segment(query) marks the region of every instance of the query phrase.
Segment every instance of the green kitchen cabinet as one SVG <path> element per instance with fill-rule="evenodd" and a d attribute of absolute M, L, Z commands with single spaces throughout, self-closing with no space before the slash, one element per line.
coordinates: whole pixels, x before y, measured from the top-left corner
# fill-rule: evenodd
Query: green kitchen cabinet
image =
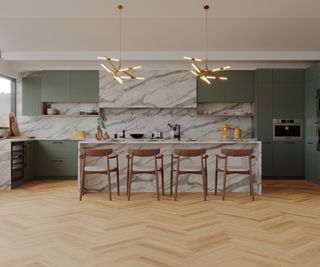
<path fill-rule="evenodd" d="M 34 159 L 35 155 L 34 146 L 35 142 L 33 141 L 25 141 L 24 144 L 24 156 L 25 154 L 24 163 L 24 180 L 29 180 L 33 179 L 34 175 Z"/>
<path fill-rule="evenodd" d="M 78 142 L 76 141 L 55 140 L 49 141 L 37 141 L 36 152 L 38 162 L 36 170 L 36 176 L 40 178 L 49 178 L 70 177 L 77 178 L 78 162 L 77 158 L 78 154 Z"/>
<path fill-rule="evenodd" d="M 44 102 L 69 102 L 70 94 L 70 71 L 50 70 L 48 71 L 43 71 L 42 74 L 42 80 L 41 101 Z"/>
<path fill-rule="evenodd" d="M 284 177 L 295 178 L 299 178 L 304 177 L 304 164 L 303 141 L 273 141 L 273 155 L 272 160 L 273 168 L 273 172 L 272 174 L 274 178 L 280 178 Z"/>
<path fill-rule="evenodd" d="M 320 170 L 319 166 L 320 156 L 320 152 L 316 150 L 317 145 L 316 141 L 310 141 L 306 140 L 305 145 L 305 178 L 310 181 L 320 183 Z"/>
<path fill-rule="evenodd" d="M 70 71 L 70 102 L 98 102 L 99 100 L 99 72 L 94 70 L 78 70 L 76 71 Z"/>
<path fill-rule="evenodd" d="M 39 164 L 37 168 L 37 177 L 50 178 L 68 177 L 72 177 L 76 178 L 77 176 L 77 166 L 78 162 L 76 158 L 40 158 L 39 160 Z"/>
<path fill-rule="evenodd" d="M 68 71 L 64 70 L 60 71 L 49 70 L 42 72 L 42 77 L 41 102 L 67 102 L 65 103 L 73 102 L 98 102 L 99 98 L 99 72 L 95 70 L 76 70 Z"/>
<path fill-rule="evenodd" d="M 303 119 L 303 82 L 273 82 L 273 117 L 279 119 Z"/>
<path fill-rule="evenodd" d="M 273 81 L 276 82 L 303 82 L 303 70 L 301 69 L 274 69 L 273 72 Z"/>
<path fill-rule="evenodd" d="M 222 80 L 220 80 L 212 81 L 210 85 L 200 79 L 197 79 L 197 102 L 199 103 L 214 102 L 220 103 L 225 102 L 226 86 L 226 81 Z"/>
<path fill-rule="evenodd" d="M 225 76 L 229 79 L 227 80 L 212 80 L 210 85 L 200 79 L 197 79 L 197 103 L 204 103 L 209 102 L 224 103 L 249 102 L 253 102 L 254 98 L 254 72 L 246 70 L 235 70 L 233 71 L 227 71 L 223 74 L 219 74 Z"/>
<path fill-rule="evenodd" d="M 272 177 L 273 175 L 273 160 L 272 162 L 273 154 L 273 142 L 271 141 L 262 141 L 262 177 Z"/>
<path fill-rule="evenodd" d="M 41 115 L 41 78 L 42 77 L 39 76 L 35 77 L 26 77 L 22 78 L 22 115 L 29 116 L 37 116 Z"/>
<path fill-rule="evenodd" d="M 272 88 L 273 88 L 272 82 L 259 82 L 259 80 L 256 84 L 256 128 L 257 126 L 256 133 L 256 137 L 260 140 L 271 141 L 273 137 L 272 119 L 273 119 L 273 92 Z"/>
<path fill-rule="evenodd" d="M 254 71 L 242 70 L 238 70 L 236 71 L 228 71 L 226 77 L 227 75 L 228 79 L 226 82 L 225 80 L 226 91 L 225 98 L 225 102 L 253 102 L 254 100 Z"/>
<path fill-rule="evenodd" d="M 315 97 L 317 93 L 317 89 L 320 89 L 320 63 L 312 66 L 305 71 L 305 84 L 304 99 L 305 131 L 305 178 L 310 181 L 316 183 L 320 184 L 320 151 L 317 151 L 317 132 L 315 123 L 317 119 L 317 105 Z"/>

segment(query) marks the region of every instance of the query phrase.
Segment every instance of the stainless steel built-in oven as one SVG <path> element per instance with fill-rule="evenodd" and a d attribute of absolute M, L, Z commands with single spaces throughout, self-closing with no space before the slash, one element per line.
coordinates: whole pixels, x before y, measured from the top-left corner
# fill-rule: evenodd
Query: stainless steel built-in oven
<path fill-rule="evenodd" d="M 24 178 L 24 143 L 22 142 L 12 142 L 11 147 L 11 177 L 12 181 L 14 181 L 19 180 Z"/>
<path fill-rule="evenodd" d="M 296 119 L 273 119 L 273 140 L 302 140 L 302 120 Z"/>

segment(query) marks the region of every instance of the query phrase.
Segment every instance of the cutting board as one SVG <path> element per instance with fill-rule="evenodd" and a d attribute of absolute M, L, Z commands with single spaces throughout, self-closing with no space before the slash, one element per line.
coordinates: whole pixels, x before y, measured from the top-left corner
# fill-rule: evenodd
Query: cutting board
<path fill-rule="evenodd" d="M 21 136 L 18 125 L 17 120 L 14 113 L 10 113 L 9 116 L 10 133 L 10 136 L 14 137 L 19 136 Z"/>

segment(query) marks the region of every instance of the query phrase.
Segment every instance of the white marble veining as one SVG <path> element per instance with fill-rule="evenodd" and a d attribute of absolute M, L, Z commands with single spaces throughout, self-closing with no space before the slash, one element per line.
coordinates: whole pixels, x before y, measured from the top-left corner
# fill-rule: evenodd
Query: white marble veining
<path fill-rule="evenodd" d="M 242 138 L 251 138 L 252 119 L 248 117 L 228 117 L 198 116 L 195 108 L 126 108 L 122 109 L 116 108 L 110 109 L 104 109 L 107 115 L 106 131 L 111 134 L 125 130 L 129 133 L 138 132 L 145 133 L 145 137 L 150 137 L 152 132 L 156 130 L 164 132 L 166 138 L 169 134 L 168 123 L 177 123 L 181 124 L 182 134 L 182 138 L 211 139 L 220 139 L 220 123 L 227 123 L 232 127 L 240 127 L 242 131 Z M 23 135 L 34 136 L 39 139 L 68 139 L 72 137 L 72 131 L 77 130 L 86 130 L 88 138 L 94 138 L 95 129 L 97 125 L 97 118 L 93 117 L 82 117 L 54 116 L 50 117 L 42 116 L 36 116 L 32 117 L 26 116 L 22 116 L 22 83 L 20 78 L 17 82 L 17 114 L 20 130 Z M 75 114 L 77 110 L 88 109 L 88 111 L 93 107 L 82 104 L 60 104 L 54 106 L 65 112 L 71 114 Z M 245 110 L 242 104 L 234 104 L 231 106 L 227 104 L 214 104 L 220 111 Z M 104 82 L 101 79 L 100 84 Z"/>
<path fill-rule="evenodd" d="M 209 191 L 214 191 L 214 182 L 215 154 L 220 154 L 221 148 L 253 148 L 256 157 L 253 161 L 253 169 L 254 177 L 256 181 L 255 186 L 255 192 L 261 194 L 261 142 L 250 139 L 248 140 L 226 141 L 222 140 L 210 141 L 178 141 L 174 140 L 152 141 L 148 140 L 114 141 L 103 142 L 91 141 L 83 141 L 79 142 L 79 150 L 91 148 L 113 148 L 114 152 L 119 154 L 120 170 L 120 188 L 122 192 L 126 192 L 126 173 L 127 169 L 125 156 L 130 148 L 160 148 L 161 152 L 164 156 L 165 180 L 165 190 L 169 191 L 170 163 L 170 155 L 175 148 L 206 148 L 209 156 L 208 161 L 208 179 Z M 202 183 L 201 176 L 195 175 L 182 175 L 179 181 L 179 191 L 184 192 L 202 192 Z M 155 192 L 155 177 L 151 175 L 146 175 L 142 174 L 135 177 L 132 184 L 132 192 Z M 248 175 L 233 174 L 228 176 L 227 191 L 238 192 L 249 192 L 248 181 Z M 105 176 L 97 175 L 90 175 L 85 184 L 86 191 L 107 191 L 107 180 Z M 200 158 L 183 158 L 181 162 L 182 166 L 186 166 L 189 168 L 200 168 Z M 152 166 L 153 160 L 141 158 L 135 160 L 134 165 L 138 168 L 146 168 Z M 248 167 L 248 158 L 233 158 L 228 162 L 232 166 L 237 166 Z M 93 159 L 87 164 L 106 164 L 106 162 L 100 160 Z M 222 185 L 222 176 L 219 175 L 218 190 L 221 191 Z M 115 177 L 112 176 L 113 193 L 116 189 Z M 79 167 L 83 164 L 79 161 Z M 80 176 L 80 167 L 79 169 L 79 178 Z"/>
<path fill-rule="evenodd" d="M 11 188 L 11 144 L 10 140 L 0 140 L 0 168 L 1 172 L 0 179 L 0 190 L 10 190 Z"/>
<path fill-rule="evenodd" d="M 152 70 L 139 70 L 138 73 L 146 80 L 125 81 L 122 85 L 115 81 L 106 71 L 102 70 L 100 71 L 99 102 L 99 106 L 103 108 L 196 108 L 196 79 L 190 73 L 190 71 L 178 70 L 174 71 Z"/>

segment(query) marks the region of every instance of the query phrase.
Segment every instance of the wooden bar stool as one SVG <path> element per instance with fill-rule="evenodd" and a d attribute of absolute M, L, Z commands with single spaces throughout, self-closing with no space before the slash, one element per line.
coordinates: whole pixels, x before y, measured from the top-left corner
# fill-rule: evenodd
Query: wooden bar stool
<path fill-rule="evenodd" d="M 110 200 L 112 200 L 111 189 L 111 174 L 112 172 L 116 172 L 117 185 L 117 193 L 119 196 L 120 192 L 119 183 L 119 164 L 118 155 L 116 154 L 111 154 L 113 153 L 113 149 L 87 149 L 89 150 L 84 150 L 81 155 L 81 158 L 83 158 L 83 163 L 81 172 L 80 187 L 80 202 L 82 199 L 83 194 L 84 196 L 85 175 L 92 174 L 102 174 L 107 175 L 108 179 L 109 199 Z M 86 166 L 86 161 L 88 157 L 101 158 L 105 158 L 106 160 L 106 164 L 105 166 L 101 165 L 90 165 Z M 116 163 L 116 167 L 112 168 L 110 166 L 110 159 L 115 159 Z"/>
<path fill-rule="evenodd" d="M 131 192 L 131 190 L 132 176 L 138 174 L 151 174 L 155 175 L 156 179 L 157 200 L 160 200 L 159 187 L 159 177 L 158 173 L 160 172 L 161 174 L 162 186 L 162 195 L 164 195 L 164 174 L 163 159 L 163 155 L 160 154 L 160 149 L 129 149 L 127 157 L 127 190 L 128 200 L 130 200 Z M 154 159 L 154 169 L 133 169 L 133 162 L 135 157 L 153 157 Z M 158 166 L 158 160 L 160 160 L 160 166 Z"/>
<path fill-rule="evenodd" d="M 253 188 L 254 182 L 252 170 L 252 161 L 255 157 L 253 154 L 253 149 L 221 149 L 221 153 L 225 156 L 216 155 L 216 160 L 215 181 L 215 195 L 217 195 L 217 185 L 218 175 L 219 171 L 224 173 L 223 188 L 223 200 L 225 199 L 226 183 L 226 178 L 228 174 L 245 174 L 249 175 L 249 181 L 250 195 L 252 196 L 252 200 L 254 200 L 254 190 Z M 228 159 L 231 157 L 248 157 L 249 169 L 228 169 Z M 225 160 L 224 161 L 224 167 L 223 169 L 219 168 L 218 163 L 219 163 L 219 159 Z"/>
<path fill-rule="evenodd" d="M 170 195 L 172 195 L 173 179 L 173 175 L 174 171 L 176 173 L 175 190 L 175 200 L 177 200 L 178 182 L 179 175 L 184 174 L 195 174 L 202 175 L 203 185 L 203 191 L 204 199 L 205 201 L 208 194 L 207 177 L 207 161 L 208 155 L 204 154 L 206 153 L 206 149 L 175 149 L 173 154 L 171 156 L 171 161 L 170 184 Z M 199 157 L 200 159 L 200 169 L 180 169 L 180 163 L 181 157 Z M 177 162 L 176 168 L 174 168 L 174 158 L 175 160 L 176 158 Z"/>

